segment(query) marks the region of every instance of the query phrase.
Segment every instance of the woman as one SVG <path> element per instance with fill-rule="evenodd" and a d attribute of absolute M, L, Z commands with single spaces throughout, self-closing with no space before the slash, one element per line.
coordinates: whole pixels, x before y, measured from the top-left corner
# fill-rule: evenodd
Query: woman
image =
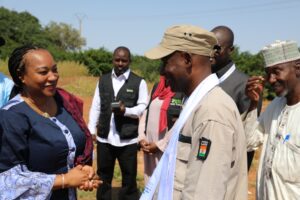
<path fill-rule="evenodd" d="M 82 118 L 82 102 L 78 99 L 65 91 L 56 88 L 59 77 L 56 64 L 53 59 L 52 55 L 46 50 L 35 46 L 23 46 L 14 50 L 9 60 L 9 71 L 15 84 L 15 91 L 19 93 L 6 104 L 0 112 L 0 199 L 76 199 L 76 187 L 86 190 L 91 190 L 99 185 L 100 181 L 95 179 L 93 170 L 91 166 L 92 160 L 92 141 L 91 136 Z"/>
<path fill-rule="evenodd" d="M 139 144 L 144 153 L 144 178 L 146 183 L 152 174 L 154 170 L 166 147 L 170 137 L 171 132 L 168 132 L 171 128 L 178 117 L 180 113 L 182 106 L 183 93 L 176 93 L 172 92 L 170 87 L 166 85 L 166 80 L 161 71 L 160 81 L 156 84 L 154 86 L 152 90 L 149 104 L 140 121 L 139 130 Z"/>

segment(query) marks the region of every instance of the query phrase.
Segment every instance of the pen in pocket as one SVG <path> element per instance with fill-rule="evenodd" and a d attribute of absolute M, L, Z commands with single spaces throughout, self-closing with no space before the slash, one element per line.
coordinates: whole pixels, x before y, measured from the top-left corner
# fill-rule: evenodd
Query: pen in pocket
<path fill-rule="evenodd" d="M 284 143 L 290 139 L 290 133 L 288 133 L 285 137 L 283 143 Z"/>

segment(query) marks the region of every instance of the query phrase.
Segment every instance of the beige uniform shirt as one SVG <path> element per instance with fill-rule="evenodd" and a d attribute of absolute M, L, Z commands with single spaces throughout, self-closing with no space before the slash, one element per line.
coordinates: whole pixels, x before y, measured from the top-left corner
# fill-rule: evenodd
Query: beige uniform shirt
<path fill-rule="evenodd" d="M 197 106 L 189 118 L 184 126 L 181 134 L 191 138 L 191 143 L 178 142 L 176 165 L 174 183 L 174 200 L 180 199 L 187 200 L 195 199 L 200 200 L 216 200 L 220 199 L 237 200 L 247 200 L 247 171 L 246 142 L 243 127 L 239 112 L 233 100 L 219 87 L 214 87 L 202 100 L 201 105 Z M 197 158 L 200 138 L 205 138 L 211 141 L 209 152 L 207 157 L 204 161 Z"/>

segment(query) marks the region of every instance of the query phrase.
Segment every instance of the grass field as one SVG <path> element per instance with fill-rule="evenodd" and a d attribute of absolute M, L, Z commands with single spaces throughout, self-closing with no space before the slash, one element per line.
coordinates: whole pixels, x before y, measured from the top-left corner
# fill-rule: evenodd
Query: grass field
<path fill-rule="evenodd" d="M 88 114 L 92 100 L 92 98 L 98 78 L 89 76 L 87 72 L 86 67 L 77 63 L 73 62 L 58 62 L 58 70 L 60 74 L 59 86 L 78 96 L 82 98 L 84 102 L 84 117 L 87 122 L 88 119 Z M 249 200 L 255 200 L 255 181 L 257 165 L 259 156 L 259 152 L 256 152 L 254 160 L 252 166 L 249 172 Z M 144 188 L 143 173 L 143 156 L 140 151 L 138 154 L 138 172 L 137 181 L 140 192 Z M 118 199 L 116 197 L 117 192 L 121 185 L 121 175 L 120 170 L 118 165 L 116 165 L 115 170 L 113 185 L 114 189 L 114 199 Z M 90 192 L 78 191 L 78 200 L 94 200 L 96 195 L 94 191 Z M 8 75 L 7 65 L 7 61 L 0 61 L 0 71 L 7 75 Z M 149 83 L 149 89 L 154 84 Z M 96 168 L 96 166 L 93 167 Z"/>

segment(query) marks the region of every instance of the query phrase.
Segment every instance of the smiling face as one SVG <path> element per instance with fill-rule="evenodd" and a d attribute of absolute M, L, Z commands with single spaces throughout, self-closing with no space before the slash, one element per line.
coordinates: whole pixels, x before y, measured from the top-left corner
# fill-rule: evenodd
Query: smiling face
<path fill-rule="evenodd" d="M 277 96 L 286 96 L 291 94 L 296 87 L 296 85 L 299 81 L 297 76 L 299 76 L 299 70 L 300 69 L 296 68 L 296 64 L 293 60 L 292 62 L 288 62 L 265 68 L 266 75 L 266 79 L 271 85 L 273 89 Z"/>
<path fill-rule="evenodd" d="M 49 97 L 54 95 L 56 91 L 56 87 L 59 77 L 56 64 L 53 59 L 52 55 L 46 50 L 42 49 L 32 50 L 25 54 L 24 58 L 25 68 L 24 73 L 19 77 L 22 82 L 23 91 L 27 93 L 31 96 L 42 97 Z"/>

